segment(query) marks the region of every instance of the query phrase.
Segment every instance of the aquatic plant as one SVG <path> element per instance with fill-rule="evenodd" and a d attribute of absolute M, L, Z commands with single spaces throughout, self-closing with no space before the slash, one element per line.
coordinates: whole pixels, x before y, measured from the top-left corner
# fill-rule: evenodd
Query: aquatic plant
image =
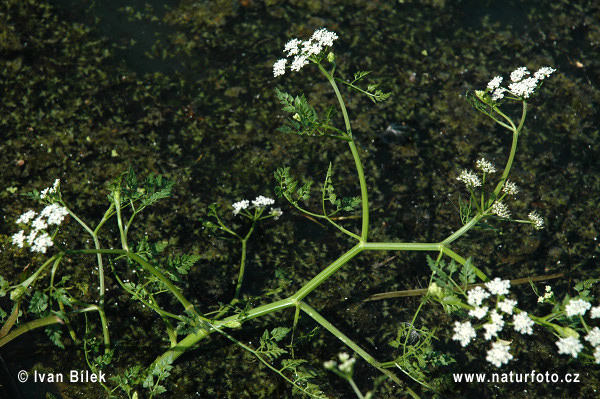
<path fill-rule="evenodd" d="M 499 337 L 509 323 L 518 334 L 531 335 L 536 325 L 555 334 L 558 353 L 587 361 L 600 362 L 598 327 L 591 327 L 583 317 L 590 308 L 590 319 L 598 318 L 598 307 L 592 307 L 589 288 L 596 282 L 589 280 L 576 285 L 579 295 L 556 303 L 554 295 L 544 295 L 542 303 L 554 303 L 554 308 L 546 316 L 534 316 L 535 310 L 517 308 L 518 300 L 509 297 L 510 280 L 489 277 L 469 259 L 451 249 L 453 243 L 485 221 L 529 224 L 536 230 L 544 227 L 544 218 L 536 211 L 529 212 L 528 219 L 513 219 L 506 202 L 520 191 L 514 182 L 508 180 L 527 115 L 527 101 L 555 70 L 544 66 L 532 75 L 524 66 L 512 71 L 509 86 L 501 87 L 502 77 L 494 77 L 484 90 L 471 91 L 467 98 L 476 109 L 512 134 L 512 144 L 500 177 L 490 185 L 491 177 L 499 170 L 484 157 L 476 161 L 478 173 L 465 169 L 455 178 L 465 184 L 469 197 L 459 208 L 463 225 L 439 242 L 371 241 L 369 191 L 365 172 L 340 85 L 367 97 L 376 104 L 390 97 L 375 83 L 364 84 L 371 72 L 359 71 L 348 81 L 336 76 L 337 64 L 332 48 L 338 34 L 319 28 L 308 40 L 292 39 L 285 46 L 286 57 L 273 64 L 273 77 L 284 76 L 288 67 L 297 74 L 305 67 L 315 67 L 330 85 L 338 104 L 321 112 L 311 105 L 304 94 L 293 95 L 276 88 L 277 97 L 288 117 L 279 131 L 309 139 L 330 139 L 346 145 L 354 163 L 358 196 L 342 197 L 334 188 L 334 163 L 330 163 L 317 196 L 318 209 L 311 208 L 314 182 L 306 178 L 302 184 L 293 174 L 291 165 L 275 170 L 275 194 L 307 217 L 329 225 L 355 243 L 289 296 L 272 302 L 266 295 L 261 306 L 242 301 L 241 290 L 245 274 L 248 243 L 258 223 L 281 216 L 281 209 L 271 207 L 276 201 L 265 196 L 234 202 L 224 214 L 216 204 L 210 207 L 203 226 L 215 233 L 233 237 L 241 246 L 240 264 L 232 298 L 217 309 L 204 309 L 185 296 L 179 286 L 200 258 L 199 254 L 163 255 L 167 243 L 150 241 L 146 236 L 132 238 L 133 223 L 145 209 L 170 196 L 174 182 L 154 174 L 141 181 L 131 168 L 111 183 L 107 208 L 96 226 L 84 221 L 63 198 L 59 179 L 48 189 L 30 192 L 30 197 L 46 206 L 39 215 L 31 209 L 16 219 L 20 230 L 12 236 L 13 245 L 50 256 L 39 267 L 31 267 L 25 279 L 14 284 L 0 278 L 1 294 L 9 293 L 14 305 L 0 336 L 0 346 L 32 329 L 45 327 L 52 341 L 62 346 L 60 325 L 64 324 L 72 340 L 82 344 L 89 369 L 96 374 L 110 366 L 115 354 L 105 299 L 107 290 L 118 289 L 153 312 L 162 321 L 170 347 L 147 367 L 136 363 L 101 385 L 112 395 L 120 393 L 130 398 L 142 396 L 140 385 L 150 398 L 167 391 L 162 382 L 171 374 L 173 362 L 212 334 L 219 334 L 246 351 L 304 395 L 312 397 L 328 397 L 318 383 L 317 375 L 295 349 L 298 323 L 302 315 L 313 320 L 356 354 L 356 358 L 344 353 L 339 356 L 340 364 L 325 361 L 324 366 L 348 382 L 358 397 L 371 397 L 383 378 L 396 382 L 398 390 L 419 398 L 409 381 L 415 381 L 425 389 L 436 390 L 439 382 L 430 376 L 432 369 L 453 363 L 452 353 L 442 353 L 433 341 L 448 335 L 466 349 L 477 337 L 477 330 L 485 330 L 484 339 L 491 342 L 485 360 L 499 368 L 513 359 L 508 341 Z M 379 360 L 310 305 L 310 295 L 361 253 L 371 251 L 403 252 L 417 251 L 437 254 L 426 261 L 431 271 L 430 283 L 410 323 L 401 323 L 390 345 L 400 352 L 391 359 Z M 68 284 L 73 275 L 63 269 L 66 257 L 87 256 L 95 257 L 98 294 L 91 299 Z M 265 330 L 254 347 L 235 336 L 253 319 L 277 314 L 286 309 L 295 309 L 293 320 L 278 318 L 278 326 Z M 417 326 L 418 316 L 427 304 L 438 302 L 447 313 L 471 319 L 454 323 L 451 331 L 435 326 Z M 92 248 L 67 248 L 62 244 L 60 226 L 68 216 L 91 238 Z M 365 396 L 352 378 L 358 356 L 383 375 Z M 101 346 L 96 343 L 88 313 L 99 315 Z M 71 320 L 84 315 L 86 335 L 81 340 Z M 107 223 L 114 223 L 119 248 L 102 244 L 101 237 L 112 243 Z M 514 120 L 506 110 L 512 104 L 521 105 L 520 117 Z M 36 320 L 18 320 L 22 303 Z M 118 288 L 107 286 L 108 270 Z M 343 214 L 357 212 L 359 224 Z M 579 334 L 586 332 L 587 348 L 579 340 Z M 238 220 L 249 222 L 245 231 Z M 335 126 L 340 113 L 343 124 Z M 290 345 L 281 344 L 288 337 Z"/>

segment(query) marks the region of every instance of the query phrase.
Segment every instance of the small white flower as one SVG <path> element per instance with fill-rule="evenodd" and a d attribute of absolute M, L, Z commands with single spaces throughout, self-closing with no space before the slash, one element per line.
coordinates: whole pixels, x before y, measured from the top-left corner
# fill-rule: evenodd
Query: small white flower
<path fill-rule="evenodd" d="M 525 76 L 530 74 L 526 67 L 519 67 L 512 72 L 510 76 L 512 82 L 518 82 Z"/>
<path fill-rule="evenodd" d="M 350 358 L 339 365 L 338 368 L 342 373 L 347 374 L 351 374 L 356 360 L 355 358 Z"/>
<path fill-rule="evenodd" d="M 54 224 L 55 225 L 60 225 L 64 219 L 68 214 L 68 212 L 66 208 L 55 203 L 45 207 L 39 215 L 47 218 L 47 223 L 50 225 Z"/>
<path fill-rule="evenodd" d="M 336 362 L 332 360 L 328 360 L 323 363 L 324 368 L 330 370 L 334 369 L 335 368 L 337 364 Z"/>
<path fill-rule="evenodd" d="M 285 66 L 287 62 L 287 59 L 283 58 L 285 59 L 281 59 L 274 63 L 273 67 L 273 71 L 274 77 L 280 76 L 285 74 Z"/>
<path fill-rule="evenodd" d="M 39 232 L 39 230 L 33 229 L 33 231 L 32 229 L 27 237 L 26 236 L 26 241 L 30 246 L 33 245 L 34 241 L 36 238 Z"/>
<path fill-rule="evenodd" d="M 294 59 L 291 66 L 291 70 L 296 72 L 300 70 L 301 68 L 309 63 L 308 58 L 307 56 L 303 55 L 296 55 Z"/>
<path fill-rule="evenodd" d="M 476 333 L 474 328 L 472 326 L 470 321 L 463 323 L 456 321 L 454 329 L 455 334 L 453 335 L 452 339 L 460 342 L 461 346 L 465 347 L 469 344 L 472 339 L 476 337 Z"/>
<path fill-rule="evenodd" d="M 45 199 L 48 195 L 56 193 L 58 189 L 60 183 L 60 179 L 56 179 L 52 187 L 51 188 L 47 188 L 41 191 L 40 194 L 40 199 Z"/>
<path fill-rule="evenodd" d="M 302 51 L 303 55 L 310 57 L 311 56 L 320 54 L 322 50 L 322 45 L 318 42 L 314 42 L 310 40 L 303 43 L 303 47 Z"/>
<path fill-rule="evenodd" d="M 46 253 L 47 248 L 54 245 L 48 233 L 44 232 L 35 238 L 31 247 L 31 251 L 35 252 Z"/>
<path fill-rule="evenodd" d="M 500 201 L 495 201 L 491 208 L 491 212 L 499 217 L 504 218 L 510 218 L 510 211 L 506 205 Z"/>
<path fill-rule="evenodd" d="M 506 181 L 502 190 L 507 194 L 510 195 L 515 195 L 519 192 L 519 188 L 517 186 L 514 182 Z"/>
<path fill-rule="evenodd" d="M 529 98 L 530 95 L 533 94 L 538 84 L 538 80 L 532 77 L 521 80 L 520 82 L 510 84 L 508 87 L 511 93 L 518 97 Z"/>
<path fill-rule="evenodd" d="M 477 307 L 474 309 L 470 310 L 468 314 L 472 317 L 476 317 L 477 319 L 481 319 L 486 316 L 487 313 L 489 309 L 486 305 L 485 307 Z"/>
<path fill-rule="evenodd" d="M 493 101 L 497 101 L 503 98 L 504 98 L 504 92 L 507 90 L 501 86 L 493 91 L 491 97 Z"/>
<path fill-rule="evenodd" d="M 249 206 L 249 201 L 247 200 L 242 200 L 238 202 L 232 204 L 232 206 L 234 209 L 233 213 L 236 215 L 242 210 L 247 209 Z"/>
<path fill-rule="evenodd" d="M 321 46 L 326 47 L 330 47 L 333 45 L 333 41 L 337 39 L 338 37 L 336 33 L 329 31 L 325 28 L 321 28 L 321 29 L 315 31 L 310 39 L 318 41 Z"/>
<path fill-rule="evenodd" d="M 528 217 L 531 222 L 534 229 L 543 229 L 544 225 L 544 221 L 542 217 L 535 211 L 533 211 L 529 213 Z"/>
<path fill-rule="evenodd" d="M 558 347 L 558 354 L 564 354 L 572 356 L 574 358 L 576 358 L 583 348 L 583 346 L 577 338 L 571 336 L 566 338 L 561 338 L 555 343 Z"/>
<path fill-rule="evenodd" d="M 597 347 L 596 347 L 594 352 L 595 362 L 596 364 L 600 364 L 600 346 L 599 346 Z"/>
<path fill-rule="evenodd" d="M 510 346 L 501 342 L 493 342 L 491 349 L 487 353 L 486 360 L 488 361 L 497 367 L 501 367 L 503 364 L 507 364 L 513 357 L 509 352 Z"/>
<path fill-rule="evenodd" d="M 534 73 L 534 77 L 539 80 L 543 80 L 544 78 L 549 77 L 552 73 L 556 71 L 556 70 L 550 67 L 543 67 L 539 69 Z"/>
<path fill-rule="evenodd" d="M 12 243 L 13 245 L 17 245 L 19 248 L 23 248 L 24 244 L 25 238 L 24 230 L 20 230 L 19 232 L 12 235 Z"/>
<path fill-rule="evenodd" d="M 533 332 L 532 328 L 534 324 L 533 320 L 528 316 L 527 312 L 521 312 L 513 316 L 513 322 L 515 331 L 519 332 L 519 333 L 531 335 Z"/>
<path fill-rule="evenodd" d="M 600 306 L 596 306 L 591 309 L 590 316 L 592 319 L 599 318 L 600 318 Z"/>
<path fill-rule="evenodd" d="M 497 335 L 502 329 L 505 323 L 501 315 L 494 309 L 490 313 L 491 322 L 484 325 L 483 324 L 483 328 L 487 331 L 484 334 L 484 339 L 489 340 Z"/>
<path fill-rule="evenodd" d="M 501 302 L 498 303 L 498 308 L 503 312 L 510 315 L 514 312 L 513 311 L 514 307 L 517 305 L 517 301 L 515 300 L 510 299 L 506 299 Z"/>
<path fill-rule="evenodd" d="M 31 223 L 31 227 L 35 230 L 42 230 L 47 228 L 48 226 L 47 222 L 41 217 L 43 216 L 39 216 Z"/>
<path fill-rule="evenodd" d="M 501 76 L 496 76 L 489 82 L 487 86 L 488 90 L 492 91 L 498 88 L 500 85 L 503 79 Z"/>
<path fill-rule="evenodd" d="M 302 43 L 302 41 L 296 38 L 289 40 L 286 44 L 284 50 L 287 54 L 287 56 L 295 55 L 299 53 L 299 49 L 298 45 Z"/>
<path fill-rule="evenodd" d="M 272 217 L 276 220 L 278 220 L 283 213 L 283 211 L 279 208 L 271 208 L 270 213 L 270 214 L 274 216 Z"/>
<path fill-rule="evenodd" d="M 494 295 L 505 295 L 509 293 L 510 284 L 510 280 L 501 280 L 500 278 L 496 277 L 495 279 L 489 282 L 485 283 L 486 286 L 490 293 Z"/>
<path fill-rule="evenodd" d="M 471 171 L 465 170 L 463 170 L 457 180 L 461 181 L 468 187 L 477 187 L 481 186 L 481 182 L 479 178 L 476 174 Z"/>
<path fill-rule="evenodd" d="M 591 329 L 587 335 L 586 334 L 585 340 L 589 342 L 593 347 L 597 347 L 600 343 L 600 330 L 598 327 L 594 327 L 592 330 Z"/>
<path fill-rule="evenodd" d="M 474 307 L 479 307 L 484 299 L 485 299 L 490 296 L 490 293 L 485 290 L 482 287 L 478 286 L 467 292 L 467 300 L 468 304 Z"/>
<path fill-rule="evenodd" d="M 345 352 L 342 352 L 338 354 L 338 359 L 339 357 L 340 362 L 344 362 L 348 360 L 350 357 L 350 355 L 349 354 Z"/>
<path fill-rule="evenodd" d="M 591 308 L 591 304 L 588 302 L 581 299 L 573 300 L 571 299 L 565 308 L 565 312 L 568 317 L 571 317 L 585 314 L 585 312 Z"/>
<path fill-rule="evenodd" d="M 265 197 L 261 195 L 252 201 L 253 206 L 256 207 L 266 207 L 266 206 L 274 204 L 275 201 L 273 199 Z"/>
<path fill-rule="evenodd" d="M 476 161 L 476 167 L 486 173 L 491 174 L 496 172 L 496 169 L 492 163 L 483 158 L 482 158 Z"/>
<path fill-rule="evenodd" d="M 32 210 L 28 210 L 28 211 L 24 213 L 17 219 L 15 223 L 18 224 L 22 224 L 20 223 L 26 224 L 36 216 L 36 212 Z"/>

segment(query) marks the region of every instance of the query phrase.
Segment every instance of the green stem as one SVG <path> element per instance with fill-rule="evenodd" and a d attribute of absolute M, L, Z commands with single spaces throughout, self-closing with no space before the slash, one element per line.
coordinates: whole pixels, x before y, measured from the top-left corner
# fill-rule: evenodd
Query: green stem
<path fill-rule="evenodd" d="M 338 258 L 302 287 L 293 295 L 289 297 L 295 301 L 300 301 L 315 289 L 349 261 L 361 252 L 366 244 L 361 244 L 359 243 Z"/>
<path fill-rule="evenodd" d="M 231 321 L 239 321 L 240 323 L 272 313 L 296 306 L 296 302 L 291 298 L 286 299 L 273 302 L 269 304 L 260 306 L 250 310 L 245 313 L 230 316 L 216 322 L 212 321 L 212 325 L 218 328 L 226 324 Z M 174 361 L 188 350 L 195 346 L 198 342 L 210 335 L 215 330 L 211 328 L 209 329 L 202 329 L 196 332 L 188 334 L 185 338 L 181 339 L 178 344 L 166 351 L 156 359 L 153 364 L 156 364 L 167 357 L 172 356 L 172 360 Z"/>
<path fill-rule="evenodd" d="M 46 316 L 46 317 L 28 322 L 21 326 L 17 328 L 5 336 L 0 339 L 0 347 L 5 345 L 14 339 L 25 333 L 33 330 L 39 328 L 55 324 L 63 324 L 63 320 L 56 315 Z"/>
<path fill-rule="evenodd" d="M 381 367 L 381 363 L 365 351 L 358 345 L 334 326 L 314 309 L 304 302 L 300 302 L 299 305 L 302 310 L 309 316 L 353 350 L 367 362 L 401 386 L 414 398 L 419 399 L 419 396 L 401 381 L 396 375 Z"/>
<path fill-rule="evenodd" d="M 520 121 L 518 127 L 513 130 L 513 137 L 509 156 L 501 178 L 496 187 L 493 194 L 492 198 L 496 198 L 501 191 L 507 179 L 511 169 L 514 159 L 516 152 L 519 134 L 522 129 L 523 128 L 527 112 L 527 103 L 523 100 L 522 107 L 522 113 Z"/>
<path fill-rule="evenodd" d="M 334 78 L 327 71 L 319 62 L 318 67 L 325 76 L 331 85 L 337 97 L 344 120 L 347 134 L 352 140 L 347 142 L 355 162 L 356 169 L 358 174 L 360 185 L 362 208 L 362 218 L 361 241 L 366 242 L 368 238 L 369 226 L 369 211 L 367 185 L 361 160 L 354 142 L 349 117 L 345 104 Z"/>
<path fill-rule="evenodd" d="M 471 219 L 459 229 L 442 241 L 441 244 L 445 246 L 449 245 L 451 243 L 467 232 L 479 222 L 484 216 L 479 212 Z"/>
<path fill-rule="evenodd" d="M 359 399 L 364 399 L 364 397 L 362 394 L 362 393 L 354 381 L 351 377 L 347 379 L 348 382 Z"/>
<path fill-rule="evenodd" d="M 106 354 L 110 349 L 110 335 L 108 327 L 108 323 L 104 309 L 105 299 L 105 280 L 102 255 L 96 251 L 97 259 L 99 287 L 98 311 L 101 321 L 103 336 L 103 341 Z M 62 205 L 66 208 L 71 217 L 73 217 L 92 237 L 96 250 L 100 250 L 100 245 L 97 233 L 102 225 L 110 218 L 112 209 L 112 204 L 106 212 L 98 226 L 94 231 L 74 213 L 67 207 L 65 203 L 61 201 Z M 121 208 L 117 206 L 117 214 Z"/>
<path fill-rule="evenodd" d="M 81 249 L 79 250 L 74 250 L 68 251 L 68 253 L 79 254 L 108 254 L 125 256 L 136 262 L 146 270 L 159 279 L 166 287 L 179 301 L 183 306 L 185 310 L 190 312 L 204 320 L 209 321 L 204 316 L 197 312 L 193 304 L 192 304 L 187 300 L 176 286 L 163 274 L 142 257 L 136 254 L 123 249 Z"/>
<path fill-rule="evenodd" d="M 244 276 L 245 270 L 245 266 L 247 247 L 247 242 L 248 236 L 241 240 L 242 246 L 242 251 L 240 265 L 240 269 L 238 275 L 238 280 L 237 282 L 234 296 L 233 301 L 237 301 L 239 297 Z M 253 222 L 251 230 L 254 228 L 254 222 Z"/>

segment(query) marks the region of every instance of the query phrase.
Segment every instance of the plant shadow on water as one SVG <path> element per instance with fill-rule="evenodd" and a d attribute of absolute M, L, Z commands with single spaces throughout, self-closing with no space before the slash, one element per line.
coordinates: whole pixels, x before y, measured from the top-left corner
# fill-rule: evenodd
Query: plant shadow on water
<path fill-rule="evenodd" d="M 330 160 L 334 164 L 337 189 L 354 196 L 354 176 L 341 167 L 350 158 L 333 142 L 304 140 L 275 133 L 280 121 L 271 68 L 287 37 L 302 36 L 324 25 L 340 34 L 340 76 L 355 70 L 375 70 L 382 85 L 393 90 L 392 100 L 372 108 L 364 98 L 348 104 L 370 183 L 374 240 L 437 241 L 459 226 L 457 172 L 482 155 L 502 165 L 510 138 L 471 109 L 462 94 L 519 65 L 554 65 L 560 75 L 532 104 L 534 111 L 521 142 L 514 176 L 526 193 L 515 204 L 521 212 L 532 202 L 547 215 L 548 228 L 539 235 L 511 225 L 481 231 L 456 245 L 460 252 L 475 256 L 478 267 L 489 274 L 508 278 L 562 272 L 568 277 L 552 287 L 573 294 L 571 281 L 597 277 L 600 174 L 596 168 L 599 150 L 600 61 L 596 56 L 600 40 L 599 13 L 592 0 L 573 7 L 566 1 L 507 2 L 502 8 L 493 2 L 393 1 L 264 2 L 260 1 L 184 2 L 165 11 L 160 3 L 132 2 L 118 7 L 85 1 L 76 12 L 69 0 L 32 12 L 42 1 L 6 2 L 0 9 L 6 16 L 2 85 L 6 95 L 0 112 L 2 129 L 7 132 L 0 157 L 7 170 L 0 176 L 5 217 L 0 222 L 3 241 L 0 271 L 16 280 L 31 259 L 9 247 L 14 218 L 32 205 L 3 188 L 15 188 L 21 193 L 46 186 L 60 176 L 65 182 L 64 195 L 91 220 L 100 220 L 107 182 L 132 165 L 139 174 L 162 173 L 177 181 L 171 204 L 158 206 L 137 224 L 152 240 L 168 240 L 169 248 L 203 255 L 182 288 L 199 304 L 216 307 L 230 297 L 240 252 L 236 244 L 205 232 L 200 221 L 213 201 L 225 207 L 245 196 L 272 194 L 272 172 L 280 165 L 294 164 L 296 176 L 312 176 L 319 182 Z M 363 254 L 310 296 L 311 304 L 350 336 L 378 354 L 387 351 L 400 322 L 408 322 L 419 302 L 414 299 L 361 302 L 375 292 L 428 287 L 424 256 L 410 254 L 385 262 L 391 254 Z M 248 276 L 242 295 L 255 307 L 266 290 L 275 298 L 287 297 L 347 248 L 348 240 L 283 206 L 284 218 L 263 224 L 249 245 Z M 291 389 L 244 351 L 220 337 L 213 337 L 180 359 L 168 386 L 172 397 L 292 397 Z M 544 386 L 501 385 L 451 384 L 447 376 L 440 397 L 525 397 L 566 394 L 589 398 L 598 382 L 598 372 L 569 364 L 564 356 L 555 355 L 551 336 L 528 343 L 531 349 L 519 351 L 519 370 L 581 371 L 583 384 Z M 114 334 L 126 345 L 143 340 L 152 344 L 127 351 L 150 361 L 167 346 L 160 338 L 158 322 L 146 309 L 108 308 Z M 63 351 L 46 345 L 45 334 L 31 334 L 12 342 L 3 356 L 14 374 L 23 352 L 35 342 L 41 347 L 30 359 L 50 371 L 70 370 L 76 357 L 87 368 L 74 344 Z M 296 349 L 316 368 L 345 347 L 321 330 Z M 322 85 L 307 74 L 285 82 L 291 92 L 306 90 L 311 102 L 328 106 L 334 102 Z M 293 311 L 260 320 L 237 336 L 242 342 L 256 342 L 266 328 L 292 323 Z M 56 397 L 99 396 L 96 385 L 57 387 Z M 347 386 L 335 379 L 319 381 L 336 397 L 354 397 Z M 448 367 L 446 373 L 474 371 L 485 362 L 462 352 L 460 361 L 474 368 Z M 453 320 L 434 310 L 420 322 L 446 328 Z M 371 387 L 377 372 L 363 365 L 356 382 L 365 389 Z M 70 270 L 85 274 L 94 264 L 84 258 L 74 260 Z M 300 318 L 299 334 L 310 335 L 316 323 Z M 380 387 L 381 397 L 395 397 L 392 383 Z M 461 350 L 450 340 L 438 344 L 457 353 Z M 107 303 L 127 303 L 126 295 L 107 298 Z M 532 302 L 536 298 L 524 288 L 519 293 Z M 20 386 L 26 398 L 36 396 Z"/>

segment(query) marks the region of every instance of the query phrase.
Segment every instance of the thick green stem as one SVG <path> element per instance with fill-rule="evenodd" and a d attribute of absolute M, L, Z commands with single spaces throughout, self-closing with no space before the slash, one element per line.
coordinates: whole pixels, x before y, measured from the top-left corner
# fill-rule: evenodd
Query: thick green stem
<path fill-rule="evenodd" d="M 57 316 L 53 315 L 38 319 L 28 322 L 9 333 L 5 336 L 0 339 L 0 347 L 5 345 L 14 339 L 25 333 L 33 330 L 39 328 L 55 324 L 64 324 L 63 320 Z"/>
<path fill-rule="evenodd" d="M 302 287 L 293 295 L 289 297 L 296 301 L 300 301 L 337 271 L 339 269 L 363 250 L 365 244 L 358 244 L 342 255 Z"/>
<path fill-rule="evenodd" d="M 221 320 L 211 323 L 218 328 L 232 321 L 237 321 L 241 323 L 262 316 L 296 306 L 296 302 L 291 298 L 286 298 L 286 299 L 278 301 L 252 309 L 243 314 L 233 315 Z M 189 334 L 176 345 L 168 350 L 156 359 L 155 358 L 154 364 L 170 356 L 172 356 L 173 361 L 193 347 L 200 341 L 215 331 L 216 330 L 210 328 L 208 329 L 202 329 L 194 333 Z"/>

